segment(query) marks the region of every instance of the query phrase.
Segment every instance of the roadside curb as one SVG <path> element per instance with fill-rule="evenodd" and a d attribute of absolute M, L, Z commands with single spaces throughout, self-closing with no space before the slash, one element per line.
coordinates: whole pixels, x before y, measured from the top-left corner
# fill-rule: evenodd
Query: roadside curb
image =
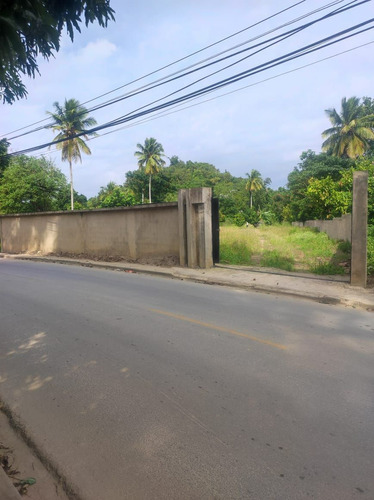
<path fill-rule="evenodd" d="M 240 284 L 224 280 L 216 280 L 186 276 L 182 274 L 173 274 L 173 277 L 183 280 L 187 280 L 209 285 L 226 286 L 233 288 L 269 294 L 275 294 L 304 299 L 324 304 L 339 305 L 355 308 L 363 309 L 369 311 L 374 312 L 374 304 L 357 301 L 352 301 L 336 297 L 323 294 L 313 294 L 305 292 L 297 292 L 297 291 L 284 288 L 257 284 Z"/>
<path fill-rule="evenodd" d="M 323 293 L 302 291 L 289 288 L 257 283 L 249 282 L 244 283 L 238 280 L 221 277 L 203 276 L 197 276 L 198 270 L 182 271 L 186 268 L 163 268 L 159 269 L 146 264 L 134 264 L 123 262 L 108 262 L 59 257 L 53 256 L 49 257 L 29 255 L 0 254 L 0 256 L 7 259 L 54 263 L 109 270 L 150 275 L 172 279 L 182 280 L 209 285 L 226 286 L 232 288 L 269 294 L 274 294 L 304 299 L 324 304 L 337 305 L 365 310 L 369 312 L 374 312 L 374 302 L 365 302 L 360 300 L 343 298 Z"/>
<path fill-rule="evenodd" d="M 103 262 L 87 261 L 76 259 L 68 259 L 52 257 L 20 256 L 7 255 L 6 258 L 17 260 L 35 261 L 40 262 L 55 263 L 67 265 L 72 265 L 84 267 L 114 270 L 125 272 L 140 273 L 168 277 L 172 276 L 172 273 L 166 271 L 149 269 L 144 268 L 144 269 L 127 264 L 123 264 L 118 262 Z"/>

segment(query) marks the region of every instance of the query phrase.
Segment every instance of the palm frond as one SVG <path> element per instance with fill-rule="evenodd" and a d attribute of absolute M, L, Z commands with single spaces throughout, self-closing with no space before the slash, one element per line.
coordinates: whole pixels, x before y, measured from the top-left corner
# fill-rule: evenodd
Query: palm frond
<path fill-rule="evenodd" d="M 322 133 L 322 137 L 326 139 L 322 144 L 322 150 L 340 157 L 346 156 L 351 158 L 355 158 L 364 154 L 370 146 L 369 141 L 374 139 L 374 115 L 363 115 L 363 109 L 360 103 L 360 99 L 356 97 L 352 97 L 348 99 L 344 97 L 341 102 L 341 111 L 340 115 L 334 108 L 325 111 L 329 118 L 333 126 Z"/>

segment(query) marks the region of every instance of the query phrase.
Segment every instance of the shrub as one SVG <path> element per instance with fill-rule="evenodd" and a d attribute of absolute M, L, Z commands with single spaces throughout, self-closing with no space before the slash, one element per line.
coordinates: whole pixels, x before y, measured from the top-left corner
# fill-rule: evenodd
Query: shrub
<path fill-rule="evenodd" d="M 276 214 L 270 211 L 266 211 L 261 213 L 261 221 L 266 225 L 273 225 L 277 223 L 277 218 Z"/>
<path fill-rule="evenodd" d="M 243 213 L 240 212 L 234 216 L 234 221 L 235 225 L 239 227 L 243 226 L 246 222 L 246 219 Z"/>
<path fill-rule="evenodd" d="M 260 217 L 259 215 L 254 208 L 250 208 L 245 211 L 245 217 L 246 221 L 256 227 L 259 223 L 260 221 Z"/>

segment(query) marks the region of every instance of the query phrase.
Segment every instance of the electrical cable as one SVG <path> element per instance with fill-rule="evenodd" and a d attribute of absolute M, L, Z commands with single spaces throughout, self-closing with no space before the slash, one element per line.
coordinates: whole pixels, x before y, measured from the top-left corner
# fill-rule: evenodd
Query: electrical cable
<path fill-rule="evenodd" d="M 325 17 L 318 19 L 312 23 L 307 24 L 278 36 L 269 40 L 277 40 L 276 42 L 272 43 L 265 47 L 231 64 L 224 67 L 185 86 L 173 92 L 166 95 L 161 98 L 151 102 L 141 108 L 137 110 L 142 109 L 150 105 L 163 100 L 183 90 L 192 86 L 201 81 L 214 75 L 239 63 L 274 45 L 280 41 L 282 41 L 299 32 L 312 24 L 321 20 L 325 19 Z M 209 64 L 211 65 L 226 59 L 232 56 L 228 56 L 220 60 Z M 257 47 L 267 42 L 263 42 L 251 47 L 250 48 Z M 245 49 L 237 53 L 232 55 L 237 55 L 250 49 Z M 338 12 L 335 11 L 334 13 L 330 13 L 328 16 L 334 15 Z M 279 37 L 284 37 L 282 38 L 279 41 Z M 191 74 L 191 72 L 187 74 Z"/>
<path fill-rule="evenodd" d="M 87 141 L 90 141 L 101 138 L 108 135 L 152 121 L 189 109 L 226 96 L 266 82 L 292 73 L 300 70 L 320 63 L 369 45 L 374 44 L 374 40 L 332 55 L 292 69 L 288 71 L 280 73 L 271 77 L 259 81 L 222 94 L 184 107 L 180 109 L 176 109 L 173 111 L 165 112 L 161 112 L 150 118 L 143 119 L 131 124 L 129 124 L 93 137 L 88 138 Z M 56 148 L 47 152 L 50 154 L 60 151 Z M 177 104 L 170 109 L 179 108 L 184 104 Z M 47 153 L 38 153 L 36 157 L 43 156 Z M 197 97 L 191 100 L 200 99 Z"/>
<path fill-rule="evenodd" d="M 239 76 L 230 82 L 225 81 L 215 85 L 215 88 L 206 88 L 202 89 L 198 92 L 195 92 L 169 102 L 163 104 L 142 112 L 133 114 L 119 119 L 115 122 L 110 122 L 92 129 L 76 134 L 75 137 L 79 137 L 88 133 L 92 133 L 101 130 L 124 123 L 151 113 L 190 99 L 193 97 L 199 96 L 217 89 L 252 75 L 247 74 Z M 60 140 L 51 142 L 9 154 L 11 156 L 28 153 L 54 145 L 65 141 L 62 139 Z M 357 34 L 351 34 L 339 40 L 325 44 L 323 47 L 315 48 L 309 52 L 313 52 L 320 49 L 356 35 Z M 284 61 L 280 61 L 270 67 L 273 67 L 284 63 Z M 302 53 L 287 60 L 291 60 L 301 56 Z M 269 68 L 265 68 L 252 73 L 255 74 Z M 369 28 L 360 32 L 366 31 L 373 28 Z"/>
<path fill-rule="evenodd" d="M 111 90 L 93 98 L 80 104 L 84 105 L 107 95 L 139 81 L 153 75 L 178 63 L 191 57 L 208 49 L 240 34 L 269 20 L 305 2 L 307 0 L 302 0 L 276 13 L 232 34 L 221 39 L 213 43 L 187 55 L 160 68 L 135 79 L 114 89 Z M 29 125 L 12 131 L 2 135 L 0 137 L 5 137 L 5 136 L 25 129 L 48 120 L 48 118 L 45 118 Z M 340 2 L 344 0 L 340 0 L 336 2 L 331 2 L 334 4 Z"/>
<path fill-rule="evenodd" d="M 233 83 L 237 81 L 243 77 L 252 76 L 252 75 L 270 68 L 271 67 L 278 65 L 283 62 L 287 62 L 293 59 L 295 54 L 299 53 L 298 57 L 302 56 L 305 50 L 309 50 L 313 47 L 325 42 L 331 39 L 356 29 L 373 21 L 373 19 L 347 29 L 328 37 L 284 55 L 250 69 L 243 72 L 210 85 L 204 88 L 186 95 L 186 96 L 179 98 L 185 100 L 186 98 L 203 93 L 210 89 L 221 87 L 223 82 L 228 82 L 224 84 Z M 147 105 L 137 109 L 112 121 L 100 126 L 100 128 L 110 126 L 116 123 L 120 123 L 129 116 L 133 116 L 134 113 L 163 99 L 160 99 Z M 173 103 L 179 101 L 178 100 L 170 101 Z M 92 131 L 96 131 L 96 128 L 89 130 Z M 339 40 L 332 43 L 337 43 Z M 157 109 L 157 107 L 152 109 Z M 356 34 L 362 33 L 360 32 Z"/>
<path fill-rule="evenodd" d="M 343 35 L 368 24 L 374 21 L 374 18 L 342 31 L 296 50 L 250 69 L 225 79 L 186 95 L 139 113 L 135 111 L 99 126 L 83 132 L 76 135 L 76 137 L 121 124 L 140 117 L 185 101 L 195 97 L 199 97 L 207 93 L 225 86 L 236 82 L 253 75 L 305 55 L 350 38 L 373 28 L 373 26 L 362 30 L 356 33 L 352 33 L 343 37 Z M 64 140 L 49 142 L 45 144 L 13 153 L 9 155 L 23 154 L 54 145 L 60 142 L 64 142 Z M 332 40 L 340 36 L 338 40 Z"/>
<path fill-rule="evenodd" d="M 171 78 L 165 82 L 165 84 L 175 80 L 173 76 L 177 75 L 184 71 L 188 70 L 213 59 L 217 57 L 265 36 L 291 24 L 323 10 L 327 8 L 342 2 L 343 0 L 336 0 L 325 6 L 321 7 L 300 17 L 259 35 L 237 45 L 203 60 L 181 69 L 171 74 L 161 78 L 126 94 L 117 97 L 93 107 L 88 110 L 90 112 L 94 111 L 111 104 L 116 103 L 125 98 L 131 97 L 140 93 L 140 91 L 150 90 L 161 85 L 153 85 L 163 81 L 168 78 Z M 198 71 L 228 58 L 239 54 L 243 51 L 241 51 L 224 58 L 223 58 L 210 64 L 202 66 L 194 71 Z M 362 0 L 358 5 L 356 0 L 352 0 L 348 5 L 356 3 L 356 5 L 348 8 L 355 7 L 372 0 Z M 193 70 L 178 77 L 178 79 L 194 72 Z M 337 10 L 325 17 L 328 17 L 337 13 L 342 13 Z M 259 44 L 251 47 L 244 50 L 249 50 L 260 45 Z M 304 27 L 298 27 L 293 31 L 298 31 Z M 277 36 L 280 38 L 284 36 L 284 34 Z M 308 28 L 309 24 L 304 26 Z M 324 17 L 319 19 L 321 20 L 325 18 Z M 317 21 L 310 24 L 315 24 Z M 270 40 L 276 39 L 276 37 Z M 261 43 L 267 43 L 267 41 Z"/>
<path fill-rule="evenodd" d="M 313 11 L 308 13 L 301 16 L 295 20 L 292 20 L 278 27 L 263 34 L 253 38 L 250 40 L 229 49 L 207 59 L 199 62 L 187 68 L 193 67 L 213 58 L 214 58 L 221 54 L 225 53 L 245 44 L 262 37 L 283 27 L 294 23 L 294 22 L 307 17 L 314 13 L 319 12 L 325 9 L 337 4 L 342 3 L 343 0 L 337 0 L 332 2 Z M 355 7 L 372 0 L 363 0 L 357 4 L 357 0 L 355 0 L 340 8 L 335 10 L 323 17 L 294 29 L 289 32 L 298 32 L 302 29 L 304 29 L 315 23 L 332 16 L 350 9 L 351 8 Z M 150 90 L 161 84 L 153 85 L 154 81 L 139 89 L 138 89 L 125 95 L 106 102 L 89 109 L 87 112 L 95 111 L 104 107 L 118 102 L 123 99 L 131 97 L 145 91 Z M 19 137 L 42 130 L 49 127 L 49 125 L 38 127 L 38 128 L 16 136 L 10 138 L 7 140 L 12 140 Z M 210 65 L 205 65 L 193 71 L 199 71 Z M 171 75 L 168 75 L 155 82 L 163 81 Z M 172 75 L 178 74 L 186 69 L 185 67 Z M 210 64 L 215 64 L 227 58 L 223 58 Z M 227 57 L 233 57 L 241 53 L 241 51 Z M 185 73 L 177 78 L 183 77 L 193 72 L 188 72 L 190 73 Z M 30 125 L 17 130 L 22 130 L 28 128 L 33 125 Z M 178 62 L 191 56 L 189 55 L 175 62 Z M 164 84 L 168 83 L 174 80 L 173 78 L 163 83 Z M 263 20 L 251 26 L 252 27 L 263 22 Z M 48 120 L 48 118 L 45 119 L 34 123 L 40 123 L 40 122 Z M 221 42 L 223 39 L 211 45 L 211 46 Z M 285 33 L 277 36 L 280 37 L 284 37 Z M 234 34 L 226 38 L 230 38 L 238 33 Z M 142 77 L 133 81 L 137 81 L 145 77 Z M 254 47 L 251 47 L 244 50 L 249 50 Z M 268 40 L 261 43 L 266 43 L 270 41 Z M 277 13 L 270 17 L 278 15 L 279 13 Z M 240 32 L 244 31 L 250 27 L 240 31 Z M 196 52 L 196 53 L 206 49 L 206 48 Z M 86 102 L 86 103 L 96 99 L 96 98 Z M 204 78 L 206 78 L 213 75 L 209 75 Z M 168 66 L 175 64 L 176 63 L 172 63 Z M 125 86 L 130 84 L 123 85 L 121 88 Z M 292 6 L 291 7 L 285 10 L 289 10 Z M 278 37 L 274 37 L 275 38 L 269 40 L 275 39 Z M 242 61 L 238 61 L 236 64 Z M 160 71 L 162 68 L 156 71 Z M 284 11 L 284 10 L 279 12 L 284 12 Z M 52 121 L 51 125 L 54 123 Z M 221 71 L 226 68 L 223 68 Z M 264 19 L 267 20 L 268 18 Z"/>

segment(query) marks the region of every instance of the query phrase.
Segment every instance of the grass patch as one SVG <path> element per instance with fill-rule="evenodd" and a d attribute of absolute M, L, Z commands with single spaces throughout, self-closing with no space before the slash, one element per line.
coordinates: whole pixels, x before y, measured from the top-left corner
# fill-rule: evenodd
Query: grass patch
<path fill-rule="evenodd" d="M 254 265 L 292 271 L 307 271 L 319 274 L 342 274 L 349 272 L 350 250 L 350 243 L 332 240 L 324 232 L 319 232 L 312 228 L 299 228 L 284 224 L 271 226 L 250 227 L 222 226 L 220 232 L 220 258 L 222 263 L 245 265 Z"/>
<path fill-rule="evenodd" d="M 283 255 L 276 250 L 266 250 L 262 255 L 260 265 L 264 267 L 271 267 L 288 271 L 294 271 L 294 258 Z"/>
<path fill-rule="evenodd" d="M 221 243 L 220 248 L 220 262 L 225 263 L 237 265 L 247 265 L 251 263 L 252 254 L 250 250 L 245 243 L 246 242 L 241 241 L 235 242 L 235 241 L 230 244 L 225 243 Z"/>
<path fill-rule="evenodd" d="M 345 274 L 344 268 L 343 267 L 333 263 L 329 262 L 324 262 L 326 263 L 322 263 L 311 266 L 309 270 L 313 273 L 319 275 L 334 275 L 341 274 L 341 275 Z"/>
<path fill-rule="evenodd" d="M 220 262 L 237 265 L 252 265 L 252 255 L 258 251 L 257 244 L 257 240 L 251 236 L 252 232 L 247 230 L 250 228 L 233 226 L 222 226 L 220 229 Z"/>

